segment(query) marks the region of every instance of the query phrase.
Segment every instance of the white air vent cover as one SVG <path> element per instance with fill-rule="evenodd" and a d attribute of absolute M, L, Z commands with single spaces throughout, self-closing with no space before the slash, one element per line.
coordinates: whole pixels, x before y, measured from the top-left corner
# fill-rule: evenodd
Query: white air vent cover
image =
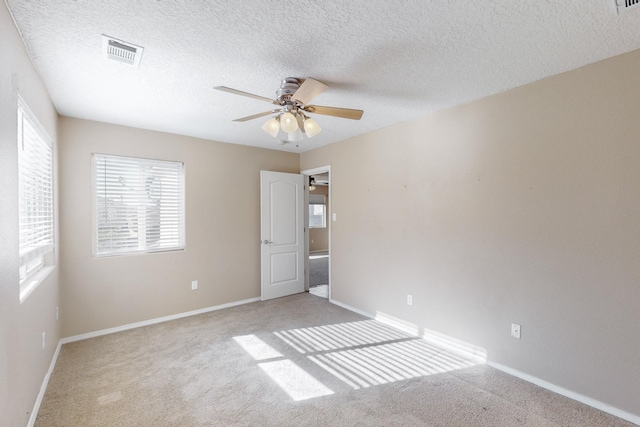
<path fill-rule="evenodd" d="M 102 54 L 104 58 L 121 62 L 138 68 L 144 48 L 102 34 Z"/>
<path fill-rule="evenodd" d="M 637 7 L 640 7 L 640 0 L 616 0 L 618 13 L 620 13 L 633 9 Z"/>

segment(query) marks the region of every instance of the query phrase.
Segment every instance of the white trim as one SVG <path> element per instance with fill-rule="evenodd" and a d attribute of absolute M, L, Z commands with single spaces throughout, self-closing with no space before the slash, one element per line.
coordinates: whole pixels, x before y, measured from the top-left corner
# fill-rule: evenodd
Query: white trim
<path fill-rule="evenodd" d="M 34 427 L 36 419 L 48 385 L 48 382 L 56 364 L 57 360 L 62 344 L 62 339 L 58 343 L 48 370 L 44 378 L 39 392 L 33 408 L 28 422 L 27 427 Z"/>
<path fill-rule="evenodd" d="M 329 298 L 329 302 L 330 302 L 343 308 L 369 318 L 374 319 L 376 319 L 374 315 L 361 310 L 346 304 L 334 299 Z"/>
<path fill-rule="evenodd" d="M 612 415 L 635 424 L 640 425 L 640 416 L 632 414 L 597 400 L 572 391 L 509 367 L 487 360 L 483 355 L 476 352 L 471 349 L 462 348 L 457 340 L 430 330 L 425 329 L 421 338 L 431 343 L 463 356 L 470 357 L 480 363 L 485 363 L 491 367 L 526 381 L 548 390 Z M 404 332 L 415 334 L 416 330 L 415 326 L 402 320 L 382 313 L 375 316 L 371 314 L 331 298 L 329 301 L 334 304 L 353 312 L 379 321 Z"/>
<path fill-rule="evenodd" d="M 331 172 L 331 165 L 326 165 L 328 166 L 316 167 L 318 168 L 309 169 L 302 171 L 301 170 L 301 174 L 307 175 L 311 175 L 318 174 L 326 172 Z M 330 176 L 329 177 L 329 181 L 331 181 L 330 180 Z M 329 182 L 329 187 L 331 183 Z"/>
<path fill-rule="evenodd" d="M 26 239 L 20 238 L 20 287 L 19 300 L 21 305 L 29 296 L 46 278 L 55 266 L 55 259 L 48 254 L 53 252 L 56 244 L 57 216 L 56 206 L 57 201 L 56 188 L 56 158 L 54 141 L 19 92 L 17 98 L 17 130 L 18 138 L 16 142 L 20 153 L 19 157 L 19 198 L 21 207 L 25 200 L 34 198 L 24 194 L 23 181 L 24 175 L 39 184 L 35 195 L 40 200 L 43 195 L 51 198 L 50 202 L 41 201 L 37 203 L 37 210 L 26 216 L 30 218 L 37 213 L 39 217 L 37 225 L 44 228 L 35 240 L 30 237 Z M 26 153 L 32 150 L 37 152 L 36 158 Z M 30 249 L 23 251 L 24 243 L 29 243 Z M 22 207 L 18 216 L 24 216 Z M 34 195 L 30 190 L 29 194 Z"/>
<path fill-rule="evenodd" d="M 421 333 L 421 337 L 428 342 L 441 348 L 443 348 L 451 352 L 472 360 L 479 364 L 487 364 L 487 352 L 485 349 L 437 332 L 424 328 Z"/>
<path fill-rule="evenodd" d="M 416 325 L 390 315 L 384 313 L 378 312 L 375 317 L 375 320 L 392 327 L 398 330 L 406 333 L 412 336 L 421 337 L 419 329 Z"/>
<path fill-rule="evenodd" d="M 486 352 L 481 349 L 448 336 L 431 331 L 427 329 L 420 330 L 416 325 L 393 316 L 380 312 L 375 315 L 366 312 L 331 298 L 329 301 L 334 304 L 353 312 L 375 320 L 401 331 L 420 338 L 432 344 L 456 354 L 481 364 L 486 363 Z"/>
<path fill-rule="evenodd" d="M 299 172 L 304 176 L 306 189 L 305 194 L 305 228 L 309 230 L 308 223 L 309 223 L 308 216 L 308 198 L 309 194 L 308 187 L 308 176 L 315 174 L 328 173 L 328 184 L 327 205 L 330 209 L 325 208 L 325 218 L 328 237 L 327 241 L 328 245 L 329 260 L 328 267 L 328 299 L 331 303 L 332 285 L 332 252 L 331 248 L 332 244 L 332 218 L 331 211 L 333 211 L 332 190 L 333 189 L 331 165 L 324 166 L 305 170 Z M 305 291 L 308 292 L 309 276 L 309 267 L 308 263 L 309 253 L 309 232 L 305 233 Z"/>
<path fill-rule="evenodd" d="M 160 323 L 210 312 L 241 305 L 260 301 L 260 297 L 253 298 L 232 302 L 205 308 L 147 320 L 110 328 L 73 336 L 64 338 L 60 340 L 62 344 L 65 344 L 119 332 Z"/>
<path fill-rule="evenodd" d="M 541 379 L 495 362 L 487 361 L 487 365 L 511 375 L 519 378 L 566 397 L 615 416 L 635 424 L 640 425 L 640 416 L 635 415 L 619 409 L 594 399 L 561 387 Z"/>
<path fill-rule="evenodd" d="M 22 96 L 18 93 L 17 97 L 18 101 L 18 108 L 23 110 L 23 113 L 26 112 L 27 118 L 31 124 L 40 135 L 39 136 L 43 138 L 44 142 L 48 145 L 53 149 L 53 140 L 49 134 L 37 118 L 37 117 L 30 108 Z"/>
<path fill-rule="evenodd" d="M 20 304 L 22 304 L 33 291 L 44 281 L 55 268 L 55 265 L 46 265 L 39 270 L 39 271 L 32 276 L 26 279 L 21 283 L 20 288 L 20 295 L 19 293 Z"/>
<path fill-rule="evenodd" d="M 421 329 L 416 325 L 411 323 L 387 314 L 379 312 L 375 317 L 375 320 L 416 337 L 419 337 L 425 341 L 440 348 L 444 349 L 450 352 L 471 360 L 479 364 L 485 364 L 487 361 L 486 354 L 486 350 L 477 347 L 446 335 L 435 332 L 425 328 Z"/>

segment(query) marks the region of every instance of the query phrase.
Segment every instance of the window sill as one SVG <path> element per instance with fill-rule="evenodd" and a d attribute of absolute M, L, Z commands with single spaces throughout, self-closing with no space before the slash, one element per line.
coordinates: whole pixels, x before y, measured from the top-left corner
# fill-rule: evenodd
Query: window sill
<path fill-rule="evenodd" d="M 33 276 L 28 278 L 22 283 L 20 285 L 20 303 L 22 304 L 27 298 L 47 277 L 55 268 L 55 266 L 45 266 Z"/>

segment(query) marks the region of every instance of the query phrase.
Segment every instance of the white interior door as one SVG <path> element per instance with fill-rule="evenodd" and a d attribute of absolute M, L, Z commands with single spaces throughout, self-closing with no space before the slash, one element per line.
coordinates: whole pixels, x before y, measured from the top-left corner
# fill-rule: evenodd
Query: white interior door
<path fill-rule="evenodd" d="M 266 171 L 261 171 L 261 300 L 266 300 L 304 292 L 304 182 L 303 175 Z"/>

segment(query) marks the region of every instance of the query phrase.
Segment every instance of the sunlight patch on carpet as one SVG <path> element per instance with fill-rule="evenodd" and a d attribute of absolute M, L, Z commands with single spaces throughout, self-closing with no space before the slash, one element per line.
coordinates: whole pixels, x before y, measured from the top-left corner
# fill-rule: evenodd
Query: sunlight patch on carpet
<path fill-rule="evenodd" d="M 278 337 L 301 353 L 333 350 L 405 339 L 412 336 L 401 332 L 374 320 L 365 320 L 345 323 L 326 325 L 275 332 Z"/>
<path fill-rule="evenodd" d="M 339 379 L 355 389 L 363 388 L 432 375 L 475 366 L 477 362 L 439 349 L 419 339 L 405 341 L 321 354 L 309 356 L 309 359 Z"/>
<path fill-rule="evenodd" d="M 263 371 L 268 374 L 273 381 L 295 401 L 299 401 L 334 394 L 334 392 L 304 370 L 290 360 L 283 360 L 279 361 L 267 362 L 258 364 Z"/>
<path fill-rule="evenodd" d="M 257 361 L 275 358 L 283 357 L 281 353 L 276 350 L 261 339 L 252 334 L 251 335 L 237 336 L 232 338 L 250 355 Z"/>

